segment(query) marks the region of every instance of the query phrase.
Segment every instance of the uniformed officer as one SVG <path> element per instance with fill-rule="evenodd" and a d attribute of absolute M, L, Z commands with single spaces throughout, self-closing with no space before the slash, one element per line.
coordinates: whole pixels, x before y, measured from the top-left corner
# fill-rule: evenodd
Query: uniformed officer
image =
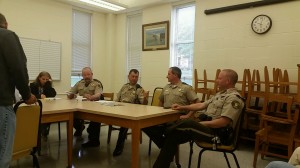
<path fill-rule="evenodd" d="M 90 101 L 95 101 L 99 100 L 103 92 L 103 87 L 102 83 L 98 80 L 97 79 L 93 79 L 93 75 L 92 71 L 90 67 L 86 67 L 82 69 L 82 75 L 83 79 L 79 81 L 73 86 L 69 92 L 69 94 L 67 95 L 69 99 L 71 99 L 75 98 L 77 93 L 78 93 L 79 96 L 83 96 L 83 98 L 85 98 Z M 81 145 L 84 147 L 96 147 L 100 145 L 99 137 L 100 131 L 100 124 L 102 123 L 90 122 L 89 126 L 87 130 L 89 134 L 89 141 Z M 74 119 L 74 127 L 76 130 L 74 134 L 74 136 L 81 136 L 83 131 L 85 127 L 84 125 L 84 121 L 79 119 Z"/>
<path fill-rule="evenodd" d="M 182 105 L 187 105 L 198 102 L 199 100 L 192 86 L 186 84 L 181 81 L 181 70 L 177 67 L 172 67 L 168 69 L 168 74 L 167 76 L 169 84 L 166 85 L 163 89 L 161 94 L 159 98 L 160 102 L 160 106 L 164 107 L 165 108 L 171 108 L 172 104 L 176 103 Z M 161 148 L 164 142 L 164 135 L 166 128 L 174 124 L 172 121 L 171 123 L 167 123 L 159 125 L 149 127 L 142 129 L 158 147 Z M 180 116 L 180 119 L 184 119 L 192 117 L 193 112 L 186 110 L 182 110 L 181 113 L 184 114 Z"/>
<path fill-rule="evenodd" d="M 137 84 L 139 76 L 139 71 L 136 69 L 131 69 L 129 72 L 128 77 L 129 83 L 123 85 L 119 92 L 118 91 L 117 97 L 115 100 L 115 101 L 120 102 L 131 103 L 140 104 L 144 104 L 144 105 L 148 103 L 147 96 L 145 96 L 145 92 L 143 88 L 138 84 Z M 124 146 L 124 142 L 126 138 L 128 130 L 128 128 L 121 127 L 119 131 L 119 134 L 117 142 L 116 147 L 113 153 L 113 156 L 118 156 L 122 153 Z"/>
<path fill-rule="evenodd" d="M 153 167 L 155 168 L 168 167 L 173 159 L 179 144 L 185 143 L 191 140 L 201 140 L 209 142 L 212 142 L 212 140 L 215 136 L 215 129 L 219 128 L 230 127 L 234 129 L 240 114 L 244 106 L 244 102 L 240 95 L 235 87 L 235 85 L 238 79 L 238 76 L 236 72 L 230 69 L 223 69 L 220 73 L 216 82 L 217 82 L 220 91 L 216 95 L 210 99 L 203 103 L 199 103 L 188 105 L 183 106 L 178 104 L 173 104 L 171 109 L 178 110 L 189 110 L 193 111 L 200 110 L 206 110 L 205 115 L 207 115 L 208 120 L 199 122 L 191 119 L 183 120 L 177 123 L 171 128 L 167 130 L 166 137 L 164 144 L 156 161 Z"/>

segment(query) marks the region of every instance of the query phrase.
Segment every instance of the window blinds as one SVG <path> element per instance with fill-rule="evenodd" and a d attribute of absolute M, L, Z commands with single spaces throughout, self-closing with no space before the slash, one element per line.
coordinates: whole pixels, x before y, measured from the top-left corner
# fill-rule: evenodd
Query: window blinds
<path fill-rule="evenodd" d="M 142 44 L 142 17 L 141 13 L 137 13 L 139 14 L 129 15 L 127 17 L 127 40 L 128 38 L 127 47 L 127 70 L 129 73 L 130 69 L 136 69 L 140 71 L 141 74 L 141 64 Z"/>
<path fill-rule="evenodd" d="M 72 46 L 72 76 L 79 76 L 81 73 L 82 68 L 86 67 L 90 67 L 91 63 L 91 14 L 84 12 L 79 11 L 77 10 L 73 10 L 73 15 Z"/>

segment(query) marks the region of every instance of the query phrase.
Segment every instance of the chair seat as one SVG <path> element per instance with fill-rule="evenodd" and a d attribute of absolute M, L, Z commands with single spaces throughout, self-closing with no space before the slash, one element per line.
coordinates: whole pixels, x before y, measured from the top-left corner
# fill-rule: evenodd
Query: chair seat
<path fill-rule="evenodd" d="M 25 149 L 25 150 L 14 152 L 13 157 L 12 155 L 12 160 L 16 160 L 20 159 L 20 158 L 31 154 L 32 150 L 30 149 Z"/>
<path fill-rule="evenodd" d="M 268 139 L 268 142 L 273 143 L 285 145 L 289 145 L 289 132 L 284 132 L 286 131 L 280 130 L 274 131 L 273 129 L 267 132 L 267 130 L 266 129 L 262 129 L 256 132 L 256 136 L 261 136 L 259 137 Z M 267 134 L 267 135 L 265 138 L 264 136 Z"/>
<path fill-rule="evenodd" d="M 216 148 L 218 149 L 216 150 L 223 150 L 230 151 L 234 150 L 235 146 L 234 148 L 234 145 L 226 145 L 218 144 Z M 207 149 L 211 148 L 211 149 L 213 148 L 213 144 L 211 143 L 206 142 L 202 141 L 197 141 L 195 142 L 199 147 L 204 148 L 209 148 Z"/>

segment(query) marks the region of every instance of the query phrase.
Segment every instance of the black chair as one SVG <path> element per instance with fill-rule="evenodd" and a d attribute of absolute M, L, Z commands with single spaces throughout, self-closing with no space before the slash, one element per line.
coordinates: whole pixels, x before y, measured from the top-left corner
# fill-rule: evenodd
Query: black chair
<path fill-rule="evenodd" d="M 228 153 L 232 154 L 233 157 L 238 168 L 240 167 L 236 156 L 234 153 L 234 152 L 238 147 L 239 138 L 240 132 L 244 117 L 245 109 L 245 104 L 244 107 L 240 115 L 236 124 L 236 126 L 233 133 L 233 139 L 231 144 L 229 145 L 218 144 L 216 147 L 216 149 L 213 149 L 213 143 L 201 141 L 191 141 L 190 144 L 189 167 L 188 165 L 189 168 L 191 167 L 192 156 L 193 152 L 193 145 L 195 142 L 197 146 L 201 148 L 202 148 L 199 153 L 198 160 L 198 166 L 196 167 L 200 168 L 201 162 L 201 157 L 203 153 L 203 152 L 208 150 L 210 151 L 221 152 L 223 153 L 227 163 L 228 167 L 231 167 L 228 159 L 227 154 Z"/>

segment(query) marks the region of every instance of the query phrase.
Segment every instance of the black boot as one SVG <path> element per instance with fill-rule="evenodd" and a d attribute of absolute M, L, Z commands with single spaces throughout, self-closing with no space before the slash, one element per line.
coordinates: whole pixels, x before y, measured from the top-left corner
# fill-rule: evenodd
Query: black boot
<path fill-rule="evenodd" d="M 118 138 L 116 147 L 113 153 L 113 156 L 118 156 L 122 154 L 124 146 L 124 143 L 127 135 L 128 129 L 128 128 L 121 127 L 120 129 Z"/>
<path fill-rule="evenodd" d="M 100 135 L 100 130 L 101 126 L 100 128 L 101 123 L 93 122 L 91 121 L 88 128 L 87 129 L 88 134 L 89 132 L 88 139 L 89 139 L 86 143 L 82 144 L 83 149 L 84 148 L 93 147 L 99 147 L 100 145 L 99 137 Z"/>

